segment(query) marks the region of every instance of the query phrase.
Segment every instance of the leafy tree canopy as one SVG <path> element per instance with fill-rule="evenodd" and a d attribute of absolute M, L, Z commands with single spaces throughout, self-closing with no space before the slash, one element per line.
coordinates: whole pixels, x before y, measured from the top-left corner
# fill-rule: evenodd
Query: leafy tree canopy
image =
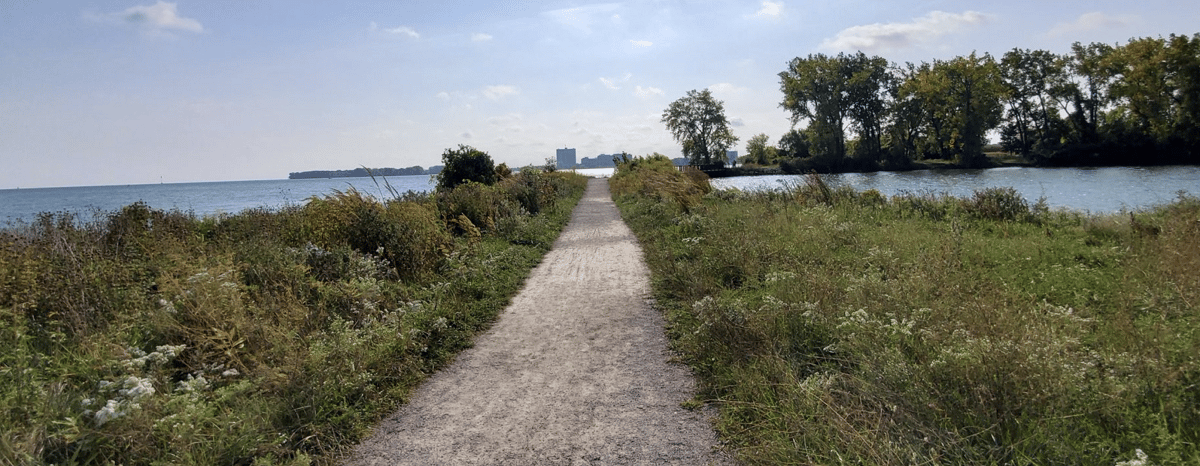
<path fill-rule="evenodd" d="M 708 89 L 700 91 L 694 90 L 688 91 L 687 95 L 675 101 L 664 111 L 661 121 L 665 124 L 676 140 L 682 144 L 684 156 L 694 165 L 704 165 L 724 162 L 726 152 L 738 139 L 732 133 L 724 113 L 723 102 L 715 99 Z"/>

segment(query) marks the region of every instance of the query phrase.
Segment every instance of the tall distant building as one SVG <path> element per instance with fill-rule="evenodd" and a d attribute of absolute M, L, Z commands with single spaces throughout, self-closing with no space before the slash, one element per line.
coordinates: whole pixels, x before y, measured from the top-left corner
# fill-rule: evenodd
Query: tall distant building
<path fill-rule="evenodd" d="M 570 169 L 576 167 L 576 149 L 571 148 L 556 149 L 556 167 L 560 169 Z"/>
<path fill-rule="evenodd" d="M 727 164 L 736 165 L 737 160 L 738 156 L 738 151 L 734 150 L 727 150 L 726 152 Z"/>

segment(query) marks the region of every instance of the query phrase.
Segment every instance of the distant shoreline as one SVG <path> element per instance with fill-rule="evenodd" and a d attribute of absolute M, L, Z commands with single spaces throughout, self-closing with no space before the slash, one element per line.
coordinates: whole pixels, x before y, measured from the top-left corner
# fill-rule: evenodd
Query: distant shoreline
<path fill-rule="evenodd" d="M 331 178 L 354 178 L 380 176 L 406 176 L 429 175 L 440 173 L 443 167 L 439 165 L 430 167 L 426 169 L 420 166 L 415 166 L 404 168 L 368 168 L 362 167 L 349 170 L 319 170 L 295 172 L 290 172 L 287 179 L 308 179 Z"/>

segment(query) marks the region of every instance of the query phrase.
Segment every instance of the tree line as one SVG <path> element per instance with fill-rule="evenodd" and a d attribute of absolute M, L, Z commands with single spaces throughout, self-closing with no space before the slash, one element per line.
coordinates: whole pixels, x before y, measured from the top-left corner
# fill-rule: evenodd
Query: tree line
<path fill-rule="evenodd" d="M 780 106 L 790 112 L 792 127 L 773 147 L 764 133 L 748 139 L 744 161 L 762 165 L 778 165 L 789 171 L 834 171 L 908 168 L 916 161 L 932 159 L 950 160 L 963 167 L 985 167 L 989 162 L 983 151 L 990 134 L 998 134 L 1002 149 L 1022 156 L 1037 165 L 1200 164 L 1200 35 L 1171 35 L 1167 38 L 1139 38 L 1122 45 L 1074 43 L 1068 53 L 1014 48 L 997 59 L 986 53 L 920 63 L 893 64 L 886 59 L 861 53 L 831 55 L 813 54 L 791 60 L 779 77 L 783 97 Z M 698 166 L 728 148 L 737 140 L 728 129 L 721 104 L 704 91 L 691 91 L 664 112 L 663 121 L 684 147 L 685 154 Z"/>
<path fill-rule="evenodd" d="M 441 170 L 442 166 L 434 166 L 427 169 L 420 166 L 414 166 L 405 168 L 376 168 L 370 169 L 363 167 L 347 170 L 321 170 L 294 172 L 289 173 L 289 179 L 332 178 L 355 177 L 386 176 L 408 176 L 432 174 L 436 174 Z"/>

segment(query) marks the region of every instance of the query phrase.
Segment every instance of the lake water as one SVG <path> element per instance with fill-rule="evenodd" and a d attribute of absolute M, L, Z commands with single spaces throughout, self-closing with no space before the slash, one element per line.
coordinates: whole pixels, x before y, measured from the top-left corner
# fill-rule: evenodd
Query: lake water
<path fill-rule="evenodd" d="M 302 179 L 159 184 L 0 190 L 0 224 L 13 221 L 31 221 L 40 212 L 71 212 L 87 219 L 96 212 L 110 212 L 136 202 L 143 202 L 153 208 L 164 210 L 178 210 L 203 215 L 240 212 L 247 209 L 263 207 L 275 209 L 291 205 L 303 205 L 310 197 L 328 195 L 336 190 L 345 191 L 352 187 L 363 193 L 383 199 L 391 198 L 381 178 L 378 185 L 369 178 Z M 399 192 L 432 190 L 434 184 L 428 175 L 387 177 L 385 181 Z"/>
<path fill-rule="evenodd" d="M 848 185 L 858 190 L 875 189 L 890 197 L 903 192 L 924 193 L 947 193 L 954 196 L 970 196 L 976 190 L 991 187 L 1013 187 L 1031 203 L 1044 196 L 1051 207 L 1103 213 L 1140 209 L 1173 201 L 1181 191 L 1200 196 L 1200 166 L 1171 166 L 1167 167 L 1038 168 L 1015 167 L 980 170 L 931 170 L 824 175 L 830 185 Z M 305 203 L 309 198 L 351 188 L 381 198 L 390 198 L 381 178 L 378 185 L 370 178 L 336 178 L 328 179 L 274 180 L 0 190 L 0 225 L 13 221 L 31 221 L 40 212 L 72 212 L 86 219 L 96 212 L 109 212 L 139 201 L 157 209 L 189 211 L 199 215 L 237 213 L 249 208 L 277 208 Z M 713 179 L 714 187 L 748 190 L 777 189 L 788 183 L 803 183 L 802 178 L 793 174 Z M 386 177 L 387 183 L 400 192 L 432 190 L 433 183 L 428 175 Z M 613 168 L 575 170 L 587 176 L 611 176 Z"/>
<path fill-rule="evenodd" d="M 977 190 L 992 187 L 1013 187 L 1031 204 L 1044 197 L 1050 207 L 1101 213 L 1109 213 L 1146 208 L 1171 202 L 1183 191 L 1193 195 L 1200 195 L 1200 166 L 1168 166 L 1162 167 L 1048 168 L 1014 167 L 970 170 L 951 169 L 821 175 L 830 186 L 850 186 L 857 190 L 875 189 L 888 196 L 904 193 L 946 193 L 956 197 L 969 197 Z M 788 183 L 803 183 L 802 177 L 795 175 L 770 175 L 764 176 L 721 178 L 712 180 L 713 187 L 752 190 L 779 188 Z"/>

